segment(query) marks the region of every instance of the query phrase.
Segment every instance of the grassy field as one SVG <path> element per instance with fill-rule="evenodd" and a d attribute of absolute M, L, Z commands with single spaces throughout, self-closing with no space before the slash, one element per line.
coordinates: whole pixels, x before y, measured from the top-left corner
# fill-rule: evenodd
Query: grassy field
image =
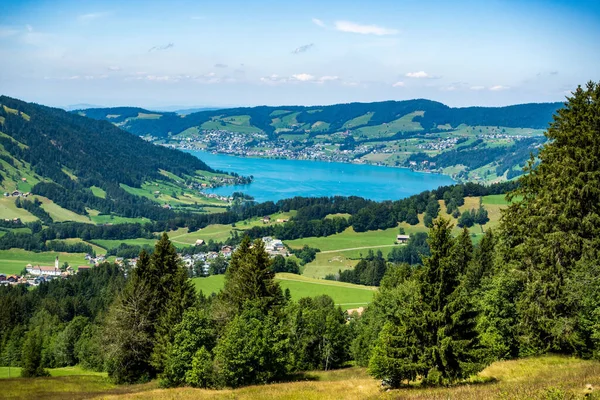
<path fill-rule="evenodd" d="M 8 250 L 0 250 L 0 273 L 9 274 L 19 274 L 27 264 L 53 266 L 57 255 L 59 258 L 59 264 L 62 265 L 65 261 L 74 267 L 81 265 L 86 265 L 85 254 L 81 253 L 70 253 L 48 252 L 43 252 L 37 253 L 20 249 L 12 249 Z"/>
<path fill-rule="evenodd" d="M 367 248 L 377 246 L 393 246 L 398 232 L 398 228 L 391 228 L 384 230 L 370 231 L 357 233 L 351 227 L 340 233 L 326 237 L 313 237 L 286 241 L 284 242 L 292 248 L 301 248 L 305 245 L 312 247 L 318 248 L 322 251 L 327 251 L 344 249 Z"/>
<path fill-rule="evenodd" d="M 43 203 L 41 206 L 52 218 L 55 222 L 72 221 L 77 222 L 90 223 L 90 219 L 86 216 L 78 214 L 72 211 L 66 209 L 58 205 L 51 200 L 47 198 L 40 196 L 34 196 Z"/>
<path fill-rule="evenodd" d="M 94 376 L 107 377 L 107 373 L 103 372 L 97 372 L 84 369 L 78 366 L 71 366 L 73 367 L 53 368 L 48 370 L 48 371 L 52 377 L 73 376 Z M 0 367 L 0 379 L 11 378 L 19 377 L 21 368 L 17 367 Z"/>
<path fill-rule="evenodd" d="M 125 243 L 131 245 L 136 245 L 141 246 L 146 245 L 154 246 L 157 240 L 155 239 L 137 238 L 135 239 L 112 240 L 108 240 L 98 239 L 90 240 L 90 243 L 94 244 L 108 250 L 114 248 L 119 247 L 120 243 Z M 177 247 L 177 243 L 173 244 Z"/>
<path fill-rule="evenodd" d="M 24 209 L 22 208 L 17 208 L 15 204 L 15 197 L 2 197 L 0 200 L 0 219 L 7 219 L 20 218 L 23 223 L 29 222 L 36 221 L 38 217 L 36 217 Z"/>
<path fill-rule="evenodd" d="M 367 254 L 369 250 L 381 251 L 385 257 L 393 249 L 395 240 L 400 228 L 404 230 L 406 234 L 412 234 L 429 231 L 423 222 L 424 215 L 420 213 L 418 225 L 410 225 L 404 221 L 395 228 L 357 233 L 351 227 L 341 233 L 326 237 L 312 237 L 288 241 L 284 242 L 292 248 L 300 248 L 305 245 L 318 248 L 322 251 L 316 255 L 316 259 L 304 266 L 303 275 L 314 278 L 323 278 L 329 274 L 354 267 L 361 257 Z M 485 230 L 496 227 L 500 221 L 501 211 L 508 204 L 502 195 L 483 196 L 482 202 L 488 213 L 490 220 L 483 228 L 477 224 L 469 229 L 474 243 L 479 242 Z M 458 220 L 447 214 L 444 202 L 440 200 L 440 215 L 450 220 L 454 226 L 453 233 L 458 236 L 462 229 L 458 227 Z M 462 213 L 479 207 L 479 197 L 466 197 L 464 205 L 459 208 Z"/>
<path fill-rule="evenodd" d="M 57 376 L 46 378 L 28 379 L 18 378 L 4 379 L 0 396 L 13 399 L 29 399 L 33 398 L 54 399 L 74 398 L 131 399 L 235 399 L 239 400 L 254 399 L 325 400 L 342 399 L 456 399 L 477 400 L 500 399 L 573 399 L 582 398 L 597 399 L 600 394 L 600 363 L 559 356 L 540 357 L 494 363 L 467 382 L 449 387 L 432 388 L 415 385 L 395 390 L 383 391 L 379 382 L 368 375 L 366 369 L 354 367 L 330 371 L 313 371 L 298 375 L 290 382 L 251 386 L 237 389 L 211 390 L 187 388 L 159 389 L 156 381 L 141 385 L 115 386 L 101 375 Z"/>
<path fill-rule="evenodd" d="M 299 275 L 286 273 L 280 273 L 276 275 L 276 279 L 280 284 L 283 290 L 289 289 L 293 299 L 296 300 L 303 297 L 311 297 L 326 294 L 332 297 L 336 304 L 341 306 L 344 309 L 355 308 L 369 304 L 377 288 L 338 282 L 314 279 Z M 202 290 L 204 294 L 216 293 L 224 286 L 224 275 L 217 275 L 204 278 L 196 278 L 192 279 L 195 286 L 198 291 Z"/>

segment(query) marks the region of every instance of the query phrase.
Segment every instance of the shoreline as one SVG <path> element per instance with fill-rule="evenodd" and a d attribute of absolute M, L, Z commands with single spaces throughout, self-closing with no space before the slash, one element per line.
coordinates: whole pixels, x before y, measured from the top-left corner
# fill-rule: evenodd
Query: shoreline
<path fill-rule="evenodd" d="M 182 147 L 168 146 L 171 148 L 187 152 L 203 152 L 218 155 L 251 159 L 274 160 L 299 161 L 334 163 L 353 165 L 360 165 L 408 170 L 412 172 L 446 176 L 457 183 L 463 183 L 452 176 L 439 171 L 425 170 L 418 170 L 404 166 L 384 165 L 365 162 L 334 161 L 325 159 L 295 158 L 262 156 L 254 155 L 247 155 L 227 153 L 202 149 L 191 149 Z"/>

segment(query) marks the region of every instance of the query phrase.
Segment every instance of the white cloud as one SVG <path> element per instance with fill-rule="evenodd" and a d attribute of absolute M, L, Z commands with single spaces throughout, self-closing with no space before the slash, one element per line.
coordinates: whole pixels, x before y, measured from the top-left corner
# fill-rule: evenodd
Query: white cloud
<path fill-rule="evenodd" d="M 419 71 L 417 72 L 410 72 L 406 73 L 406 77 L 413 78 L 432 78 L 432 76 L 431 76 L 424 71 Z"/>
<path fill-rule="evenodd" d="M 261 82 L 269 84 L 275 84 L 284 83 L 288 80 L 284 77 L 282 77 L 276 74 L 273 74 L 267 77 L 261 77 L 260 80 Z"/>
<path fill-rule="evenodd" d="M 324 22 L 321 20 L 316 18 L 312 18 L 312 22 L 316 25 L 320 27 L 324 27 L 326 26 Z"/>
<path fill-rule="evenodd" d="M 119 71 L 122 69 L 118 66 L 110 66 L 109 65 L 108 70 L 113 71 Z"/>
<path fill-rule="evenodd" d="M 491 87 L 490 86 L 489 90 L 494 91 L 499 91 L 509 89 L 509 87 L 507 86 L 500 85 L 496 85 Z"/>
<path fill-rule="evenodd" d="M 33 27 L 29 24 L 26 24 L 25 26 L 28 32 L 32 32 L 33 31 Z"/>
<path fill-rule="evenodd" d="M 393 84 L 392 83 L 392 87 L 404 87 L 405 85 L 405 83 L 401 81 L 399 81 L 397 82 Z"/>
<path fill-rule="evenodd" d="M 363 25 L 347 21 L 336 21 L 335 26 L 336 30 L 344 32 L 363 34 L 371 34 L 379 36 L 388 35 L 393 35 L 399 33 L 399 31 L 395 29 L 391 29 L 375 25 Z"/>
<path fill-rule="evenodd" d="M 312 75 L 304 73 L 300 73 L 302 74 L 296 74 L 292 75 L 292 78 L 298 81 L 311 81 L 315 79 L 316 78 Z"/>
<path fill-rule="evenodd" d="M 485 89 L 485 87 L 483 86 L 471 86 L 470 89 L 471 90 L 477 91 Z"/>
<path fill-rule="evenodd" d="M 89 13 L 80 15 L 76 18 L 81 22 L 89 22 L 109 15 L 109 13 L 107 12 L 96 12 L 94 13 Z"/>

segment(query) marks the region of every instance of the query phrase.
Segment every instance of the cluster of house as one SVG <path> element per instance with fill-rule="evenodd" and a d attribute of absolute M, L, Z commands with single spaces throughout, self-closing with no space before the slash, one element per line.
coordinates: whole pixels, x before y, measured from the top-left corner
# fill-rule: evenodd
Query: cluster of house
<path fill-rule="evenodd" d="M 272 220 L 270 216 L 265 216 L 262 218 L 262 222 L 265 224 L 268 224 L 272 222 Z M 280 219 L 276 219 L 276 222 L 279 223 L 284 223 L 289 221 L 289 219 L 281 218 Z"/>
<path fill-rule="evenodd" d="M 275 239 L 271 237 L 263 237 L 262 240 L 265 246 L 265 251 L 271 256 L 281 255 L 284 256 L 288 256 L 289 254 L 282 241 L 278 239 Z"/>
<path fill-rule="evenodd" d="M 235 248 L 229 245 L 225 245 L 218 251 L 203 252 L 195 254 L 188 254 L 181 256 L 181 260 L 183 264 L 187 269 L 192 270 L 194 266 L 198 262 L 202 262 L 202 273 L 207 276 L 209 273 L 210 262 L 220 256 L 229 259 L 235 250 Z M 204 244 L 204 240 L 200 239 L 196 241 L 196 245 L 200 245 Z"/>
<path fill-rule="evenodd" d="M 16 275 L 12 275 L 0 274 L 0 285 L 12 285 L 23 284 L 31 286 L 37 286 L 41 283 L 50 281 L 56 279 L 65 278 L 75 273 L 75 270 L 70 266 L 65 269 L 61 269 L 59 266 L 59 259 L 56 257 L 54 266 L 44 266 L 28 264 L 25 266 L 26 274 L 22 276 Z M 78 272 L 90 269 L 90 265 L 83 265 L 78 267 Z"/>
<path fill-rule="evenodd" d="M 31 193 L 29 192 L 22 192 L 18 190 L 15 190 L 11 192 L 5 192 L 4 195 L 6 197 L 27 197 L 31 195 Z"/>

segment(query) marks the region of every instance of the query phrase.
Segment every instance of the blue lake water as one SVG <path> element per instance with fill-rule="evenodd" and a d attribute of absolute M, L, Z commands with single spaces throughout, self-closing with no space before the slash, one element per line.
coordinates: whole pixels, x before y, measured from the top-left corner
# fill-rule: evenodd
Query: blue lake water
<path fill-rule="evenodd" d="M 346 196 L 358 196 L 378 201 L 400 199 L 445 185 L 449 185 L 455 182 L 449 177 L 444 175 L 414 172 L 408 169 L 343 163 L 297 160 L 249 158 L 217 154 L 201 151 L 188 151 L 215 169 L 237 173 L 244 176 L 254 176 L 254 180 L 250 185 L 227 186 L 214 189 L 211 192 L 222 195 L 229 195 L 236 191 L 241 191 L 254 197 L 257 202 L 275 201 L 296 196 L 313 197 L 341 195 Z"/>

